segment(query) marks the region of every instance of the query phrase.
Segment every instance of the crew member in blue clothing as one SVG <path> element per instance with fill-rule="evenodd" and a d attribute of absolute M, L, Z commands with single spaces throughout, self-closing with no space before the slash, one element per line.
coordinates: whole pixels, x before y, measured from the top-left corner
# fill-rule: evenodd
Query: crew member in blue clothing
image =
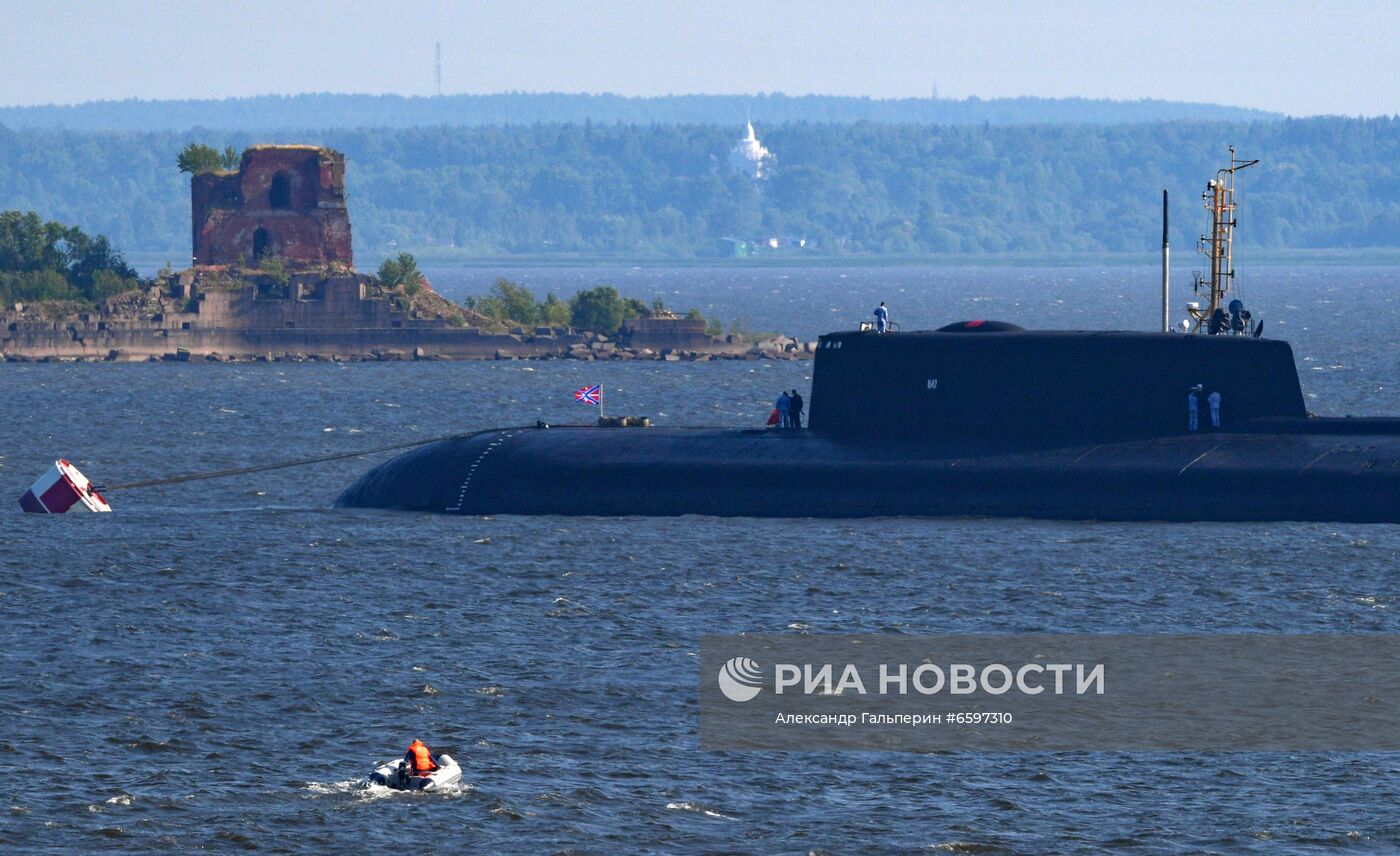
<path fill-rule="evenodd" d="M 778 428 L 784 428 L 790 427 L 790 410 L 791 400 L 787 392 L 783 391 L 776 401 L 775 406 L 778 413 Z"/>
<path fill-rule="evenodd" d="M 886 332 L 888 324 L 888 310 L 884 301 L 882 301 L 874 312 L 876 319 L 876 329 L 877 333 L 882 333 Z"/>

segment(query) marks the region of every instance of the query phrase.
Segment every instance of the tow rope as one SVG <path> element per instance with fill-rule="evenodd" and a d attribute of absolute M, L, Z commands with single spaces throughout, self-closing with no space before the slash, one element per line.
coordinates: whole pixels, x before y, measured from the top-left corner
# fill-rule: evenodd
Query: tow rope
<path fill-rule="evenodd" d="M 450 434 L 366 449 L 300 459 L 199 473 L 192 473 L 113 485 L 93 485 L 94 489 L 100 492 L 127 490 L 226 477 L 290 468 L 405 449 L 443 441 L 465 439 L 497 431 L 520 430 L 537 426 L 518 426 L 513 428 L 489 428 L 471 432 Z"/>
<path fill-rule="evenodd" d="M 110 512 L 111 508 L 102 496 L 105 492 L 129 490 L 257 473 L 365 456 L 417 447 L 445 441 L 462 440 L 496 432 L 551 428 L 599 428 L 600 424 L 565 424 L 553 425 L 540 421 L 533 425 L 489 428 L 474 431 L 449 434 L 364 449 L 235 468 L 177 475 L 111 485 L 94 484 L 66 459 L 60 459 L 24 493 L 19 502 L 23 510 L 30 513 L 60 514 L 70 511 Z M 630 425 L 629 416 L 615 424 Z M 684 426 L 696 430 L 710 430 L 695 426 Z M 646 420 L 638 420 L 642 426 L 648 424 Z"/>

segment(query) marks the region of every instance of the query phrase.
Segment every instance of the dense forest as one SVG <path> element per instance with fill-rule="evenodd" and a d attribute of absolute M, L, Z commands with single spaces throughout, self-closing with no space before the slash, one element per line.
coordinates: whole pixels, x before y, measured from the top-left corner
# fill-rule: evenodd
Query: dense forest
<path fill-rule="evenodd" d="M 66 105 L 0 107 L 0 124 L 13 128 L 60 128 L 72 130 L 186 130 L 194 128 L 259 131 L 301 128 L 358 127 L 395 128 L 442 125 L 459 126 L 581 122 L 639 124 L 734 124 L 749 116 L 758 123 L 775 124 L 800 121 L 842 123 L 862 121 L 927 124 L 1124 123 L 1189 119 L 1244 121 L 1283 118 L 1264 111 L 1210 104 L 1151 100 L 1122 101 L 1076 98 L 939 99 L 935 98 L 880 99 L 816 95 L 790 96 L 780 94 L 631 97 L 609 94 L 554 93 L 513 93 L 419 97 L 322 93 L 209 100 L 144 101 L 135 99 Z"/>
<path fill-rule="evenodd" d="M 1227 144 L 1262 163 L 1241 175 L 1240 243 L 1248 248 L 1400 247 L 1400 120 L 1320 118 L 1243 123 L 1179 122 L 1108 126 L 958 126 L 794 123 L 758 127 L 763 142 L 776 155 L 766 179 L 756 182 L 730 168 L 727 158 L 740 129 L 733 125 L 540 124 L 531 126 L 337 130 L 293 135 L 0 130 L 0 209 L 29 210 L 106 235 L 130 252 L 162 252 L 178 262 L 189 250 L 189 179 L 176 168 L 177 154 L 192 140 L 219 148 L 271 141 L 317 143 L 340 149 L 348 156 L 347 182 L 357 253 L 450 245 L 475 254 L 576 252 L 680 257 L 718 255 L 723 237 L 793 236 L 808 239 L 808 254 L 1067 253 L 1152 250 L 1159 244 L 1159 192 L 1168 187 L 1174 197 L 1174 244 L 1190 248 L 1204 225 L 1199 192 L 1228 155 Z"/>

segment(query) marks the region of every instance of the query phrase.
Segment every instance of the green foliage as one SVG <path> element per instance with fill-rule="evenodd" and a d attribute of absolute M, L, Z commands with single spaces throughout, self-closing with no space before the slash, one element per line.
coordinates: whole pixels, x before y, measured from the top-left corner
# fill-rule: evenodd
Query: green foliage
<path fill-rule="evenodd" d="M 48 300 L 69 300 L 80 299 L 81 295 L 59 272 L 51 270 L 12 272 L 0 271 L 0 306 L 7 308 L 17 302 L 34 302 Z"/>
<path fill-rule="evenodd" d="M 232 146 L 226 146 L 221 155 L 221 165 L 224 170 L 232 171 L 238 169 L 241 163 L 241 154 Z"/>
<path fill-rule="evenodd" d="M 409 297 L 413 297 L 421 290 L 424 278 L 413 255 L 407 252 L 400 252 L 396 258 L 386 259 L 379 268 L 377 275 L 383 285 L 389 288 L 397 288 L 401 286 Z"/>
<path fill-rule="evenodd" d="M 712 316 L 707 323 L 706 330 L 706 335 L 718 337 L 724 336 L 724 325 L 718 316 Z"/>
<path fill-rule="evenodd" d="M 571 322 L 572 316 L 569 304 L 561 300 L 552 293 L 549 293 L 540 308 L 540 318 L 543 323 L 552 326 L 568 326 Z"/>
<path fill-rule="evenodd" d="M 270 283 L 280 289 L 284 288 L 290 284 L 290 275 L 282 258 L 273 256 L 263 257 L 259 262 L 259 266 L 263 273 L 268 279 Z"/>
<path fill-rule="evenodd" d="M 703 313 L 700 309 L 693 307 L 687 311 L 684 317 L 689 320 L 705 320 L 705 317 Z"/>
<path fill-rule="evenodd" d="M 180 171 L 195 174 L 217 171 L 226 167 L 226 161 L 225 154 L 232 149 L 226 149 L 224 154 L 212 147 L 197 143 L 189 143 L 179 154 L 177 158 L 177 164 Z"/>
<path fill-rule="evenodd" d="M 121 294 L 132 289 L 135 284 L 132 280 L 123 277 L 115 271 L 108 269 L 104 269 L 94 272 L 91 285 L 84 293 L 89 299 L 95 302 Z"/>
<path fill-rule="evenodd" d="M 769 331 L 764 331 L 754 327 L 748 319 L 743 317 L 732 319 L 729 325 L 729 334 L 739 341 L 755 343 L 772 338 L 779 334 Z"/>
<path fill-rule="evenodd" d="M 579 292 L 570 300 L 571 325 L 577 329 L 610 334 L 616 333 L 626 316 L 628 301 L 623 299 L 616 288 L 609 286 L 601 286 Z M 634 299 L 630 303 L 638 303 Z"/>
<path fill-rule="evenodd" d="M 529 290 L 504 278 L 498 278 L 492 287 L 490 294 L 482 298 L 469 297 L 466 301 L 466 307 L 492 320 L 504 324 L 512 323 L 523 326 L 533 325 L 541 319 L 544 307 L 539 304 Z"/>
<path fill-rule="evenodd" d="M 62 244 L 69 230 L 58 222 L 43 222 L 36 212 L 6 211 L 0 214 L 0 271 L 14 272 L 65 269 L 68 261 Z"/>
<path fill-rule="evenodd" d="M 503 324 L 508 320 L 504 306 L 496 296 L 488 296 L 480 298 L 470 297 L 465 301 L 466 307 L 480 315 L 499 324 Z"/>
<path fill-rule="evenodd" d="M 624 297 L 613 286 L 603 286 L 579 292 L 567 303 L 551 293 L 540 303 L 526 287 L 500 277 L 493 285 L 489 294 L 483 297 L 469 296 L 464 302 L 467 308 L 501 325 L 542 325 L 559 326 L 570 325 L 581 330 L 611 334 L 616 332 L 624 320 L 652 314 L 665 309 L 664 303 L 658 298 L 649 306 L 641 300 Z"/>
<path fill-rule="evenodd" d="M 1326 118 L 1246 122 L 1177 121 L 1114 125 L 790 124 L 760 126 L 762 141 L 778 155 L 771 178 L 756 183 L 728 170 L 725 160 L 739 130 L 732 125 L 558 124 L 325 131 L 308 141 L 341 149 L 352 164 L 347 180 L 357 250 L 450 243 L 478 254 L 541 253 L 635 254 L 669 257 L 718 256 L 723 237 L 804 236 L 818 255 L 1150 252 L 1160 245 L 1160 190 L 1173 194 L 1173 244 L 1189 249 L 1206 224 L 1198 194 L 1221 163 L 1227 142 L 1262 163 L 1241 174 L 1238 248 L 1400 247 L 1400 119 Z M 188 185 L 168 162 L 187 143 L 182 134 L 0 130 L 0 207 L 22 205 L 80 220 L 128 248 L 186 254 L 189 248 Z M 224 134 L 219 147 L 256 142 L 247 135 Z"/>
<path fill-rule="evenodd" d="M 535 324 L 540 317 L 540 309 L 532 293 L 526 288 L 503 278 L 498 278 L 493 285 L 491 297 L 495 299 L 501 313 L 499 320 L 511 320 L 527 326 Z"/>
<path fill-rule="evenodd" d="M 46 223 L 34 212 L 0 211 L 0 303 L 9 304 L 18 301 L 61 300 L 79 300 L 95 302 L 139 287 L 137 274 L 104 236 L 90 237 L 79 229 L 51 221 Z"/>

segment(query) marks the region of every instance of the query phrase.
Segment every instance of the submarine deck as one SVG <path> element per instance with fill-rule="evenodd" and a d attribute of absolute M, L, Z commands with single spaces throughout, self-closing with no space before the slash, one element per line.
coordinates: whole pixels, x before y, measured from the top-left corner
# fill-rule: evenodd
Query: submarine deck
<path fill-rule="evenodd" d="M 955 516 L 971 515 L 1127 520 L 1307 520 L 1400 523 L 1400 420 L 1292 420 L 1271 420 L 1268 433 L 1242 430 L 1052 447 L 991 445 L 968 438 L 910 444 L 838 439 L 809 430 L 560 427 L 506 430 L 427 446 L 378 466 L 345 491 L 336 504 L 345 507 L 390 508 L 465 514 L 701 515 L 778 517 Z"/>

